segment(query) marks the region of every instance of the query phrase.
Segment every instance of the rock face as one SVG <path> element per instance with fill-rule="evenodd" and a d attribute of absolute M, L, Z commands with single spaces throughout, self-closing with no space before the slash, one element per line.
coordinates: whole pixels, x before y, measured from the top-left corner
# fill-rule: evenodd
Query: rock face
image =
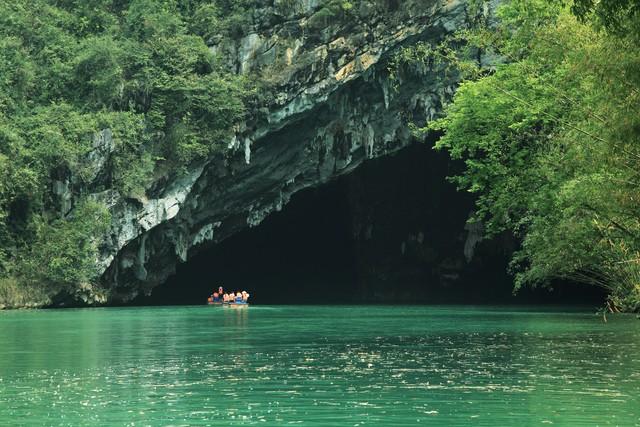
<path fill-rule="evenodd" d="M 350 2 L 320 2 L 316 0 L 275 0 L 252 12 L 254 24 L 237 40 L 212 41 L 211 49 L 230 68 L 239 73 L 258 75 L 270 88 L 262 104 L 257 106 L 229 143 L 231 154 L 214 157 L 193 167 L 185 174 L 165 185 L 156 185 L 145 200 L 124 199 L 112 190 L 92 195 L 110 208 L 113 220 L 112 230 L 101 246 L 98 264 L 103 272 L 100 282 L 111 302 L 127 301 L 163 282 L 175 269 L 176 264 L 185 261 L 203 248 L 215 244 L 245 228 L 257 226 L 270 213 L 281 209 L 294 193 L 307 187 L 320 185 L 349 172 L 368 159 L 392 153 L 408 145 L 412 139 L 407 122 L 428 120 L 441 109 L 443 103 L 455 90 L 455 78 L 435 70 L 425 69 L 390 77 L 389 62 L 396 51 L 419 41 L 436 42 L 449 32 L 464 25 L 467 14 L 465 3 L 457 1 L 399 1 L 395 0 Z M 96 139 L 96 156 L 108 149 L 109 134 L 104 133 Z M 92 163 L 101 166 L 97 157 Z"/>

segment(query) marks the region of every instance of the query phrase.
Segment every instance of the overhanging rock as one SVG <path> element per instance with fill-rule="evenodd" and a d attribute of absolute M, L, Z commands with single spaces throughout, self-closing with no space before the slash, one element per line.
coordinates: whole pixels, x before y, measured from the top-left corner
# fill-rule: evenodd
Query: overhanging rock
<path fill-rule="evenodd" d="M 163 282 L 175 269 L 176 264 L 185 261 L 199 249 L 214 244 L 247 227 L 257 226 L 269 213 L 282 209 L 294 193 L 307 187 L 320 185 L 355 168 L 367 159 L 386 155 L 405 147 L 413 138 L 406 123 L 431 119 L 455 90 L 456 79 L 433 69 L 414 70 L 391 81 L 388 69 L 391 56 L 403 47 L 421 41 L 436 42 L 449 32 L 464 25 L 467 14 L 465 3 L 456 1 L 361 2 L 360 8 L 368 4 L 370 9 L 357 12 L 352 19 L 338 20 L 318 32 L 310 29 L 318 10 L 314 2 L 299 1 L 299 7 L 271 27 L 259 19 L 277 15 L 277 4 L 255 12 L 256 22 L 244 39 L 212 45 L 212 50 L 225 56 L 229 67 L 244 73 L 262 73 L 263 79 L 271 79 L 273 97 L 255 109 L 230 142 L 231 155 L 213 157 L 163 187 L 150 200 L 127 200 L 111 192 L 94 195 L 111 207 L 113 226 L 109 237 L 102 246 L 98 263 L 102 272 L 101 286 L 107 290 L 111 301 L 127 301 Z"/>

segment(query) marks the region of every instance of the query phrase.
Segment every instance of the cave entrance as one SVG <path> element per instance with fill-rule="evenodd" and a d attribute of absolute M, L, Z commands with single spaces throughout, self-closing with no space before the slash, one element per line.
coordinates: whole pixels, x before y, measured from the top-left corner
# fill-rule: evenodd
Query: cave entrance
<path fill-rule="evenodd" d="M 246 290 L 252 294 L 252 301 L 268 304 L 279 303 L 312 303 L 317 302 L 334 303 L 346 301 L 343 296 L 328 292 L 328 288 L 347 289 L 356 281 L 353 241 L 350 232 L 349 205 L 340 183 L 336 181 L 320 188 L 307 189 L 293 196 L 290 202 L 282 211 L 271 214 L 257 227 L 244 230 L 214 246 L 202 251 L 187 262 L 178 266 L 175 274 L 164 284 L 156 288 L 153 293 L 145 302 L 155 304 L 201 304 L 220 284 L 228 291 Z"/>
<path fill-rule="evenodd" d="M 272 214 L 256 227 L 245 230 L 211 247 L 200 250 L 185 263 L 178 266 L 175 274 L 154 290 L 151 296 L 138 299 L 136 304 L 202 304 L 215 288 L 222 284 L 229 291 L 246 290 L 252 294 L 251 303 L 267 304 L 404 303 L 586 303 L 600 305 L 605 297 L 596 289 L 566 284 L 549 293 L 545 290 L 524 290 L 514 297 L 512 293 L 512 279 L 505 273 L 509 257 L 516 243 L 508 237 L 472 243 L 466 221 L 473 208 L 473 201 L 469 194 L 458 192 L 445 178 L 456 172 L 445 154 L 436 152 L 428 145 L 416 143 L 391 156 L 369 160 L 353 172 L 320 187 L 307 189 L 294 195 L 282 211 Z"/>

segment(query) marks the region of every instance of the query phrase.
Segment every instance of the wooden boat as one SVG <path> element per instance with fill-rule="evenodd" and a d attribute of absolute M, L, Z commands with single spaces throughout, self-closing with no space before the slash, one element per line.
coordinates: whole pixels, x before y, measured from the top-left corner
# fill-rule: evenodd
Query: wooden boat
<path fill-rule="evenodd" d="M 211 295 L 207 300 L 207 305 L 222 306 L 226 306 L 236 308 L 244 308 L 249 306 L 248 302 L 237 302 L 235 301 L 225 302 L 221 300 L 214 301 L 213 297 Z"/>
<path fill-rule="evenodd" d="M 249 303 L 243 302 L 244 303 L 231 302 L 213 301 L 210 297 L 207 302 L 207 305 L 214 306 L 222 306 L 234 308 L 245 308 L 249 306 Z"/>

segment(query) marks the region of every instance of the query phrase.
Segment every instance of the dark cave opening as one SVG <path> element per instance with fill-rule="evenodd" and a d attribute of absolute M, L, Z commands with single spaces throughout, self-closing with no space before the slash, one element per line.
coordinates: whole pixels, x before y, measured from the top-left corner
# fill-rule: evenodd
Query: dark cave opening
<path fill-rule="evenodd" d="M 592 304 L 597 307 L 604 302 L 604 294 L 597 289 L 569 283 L 558 284 L 552 292 L 544 289 L 527 289 L 512 295 L 512 278 L 506 273 L 509 256 L 517 244 L 508 236 L 490 241 L 480 241 L 473 248 L 473 257 L 464 256 L 469 244 L 469 229 L 464 227 L 474 204 L 469 194 L 458 192 L 445 178 L 455 172 L 445 154 L 436 152 L 428 145 L 416 143 L 392 156 L 370 160 L 353 172 L 320 187 L 308 189 L 295 194 L 282 211 L 272 214 L 256 227 L 245 230 L 213 246 L 201 249 L 185 263 L 178 266 L 175 274 L 149 296 L 139 298 L 133 303 L 144 305 L 203 304 L 214 289 L 221 285 L 230 291 L 247 290 L 252 294 L 251 302 L 259 304 L 414 303 L 499 304 Z"/>
<path fill-rule="evenodd" d="M 296 194 L 284 209 L 269 216 L 257 227 L 245 230 L 210 248 L 203 251 L 184 264 L 179 265 L 175 275 L 169 278 L 168 282 L 158 287 L 144 302 L 155 304 L 201 304 L 220 284 L 228 291 L 248 290 L 252 295 L 252 302 L 269 304 L 282 302 L 311 303 L 320 301 L 326 303 L 337 303 L 346 301 L 342 295 L 328 292 L 328 288 L 349 289 L 356 280 L 353 240 L 350 235 L 349 208 L 339 183 L 335 182 L 323 187 L 309 189 Z"/>

